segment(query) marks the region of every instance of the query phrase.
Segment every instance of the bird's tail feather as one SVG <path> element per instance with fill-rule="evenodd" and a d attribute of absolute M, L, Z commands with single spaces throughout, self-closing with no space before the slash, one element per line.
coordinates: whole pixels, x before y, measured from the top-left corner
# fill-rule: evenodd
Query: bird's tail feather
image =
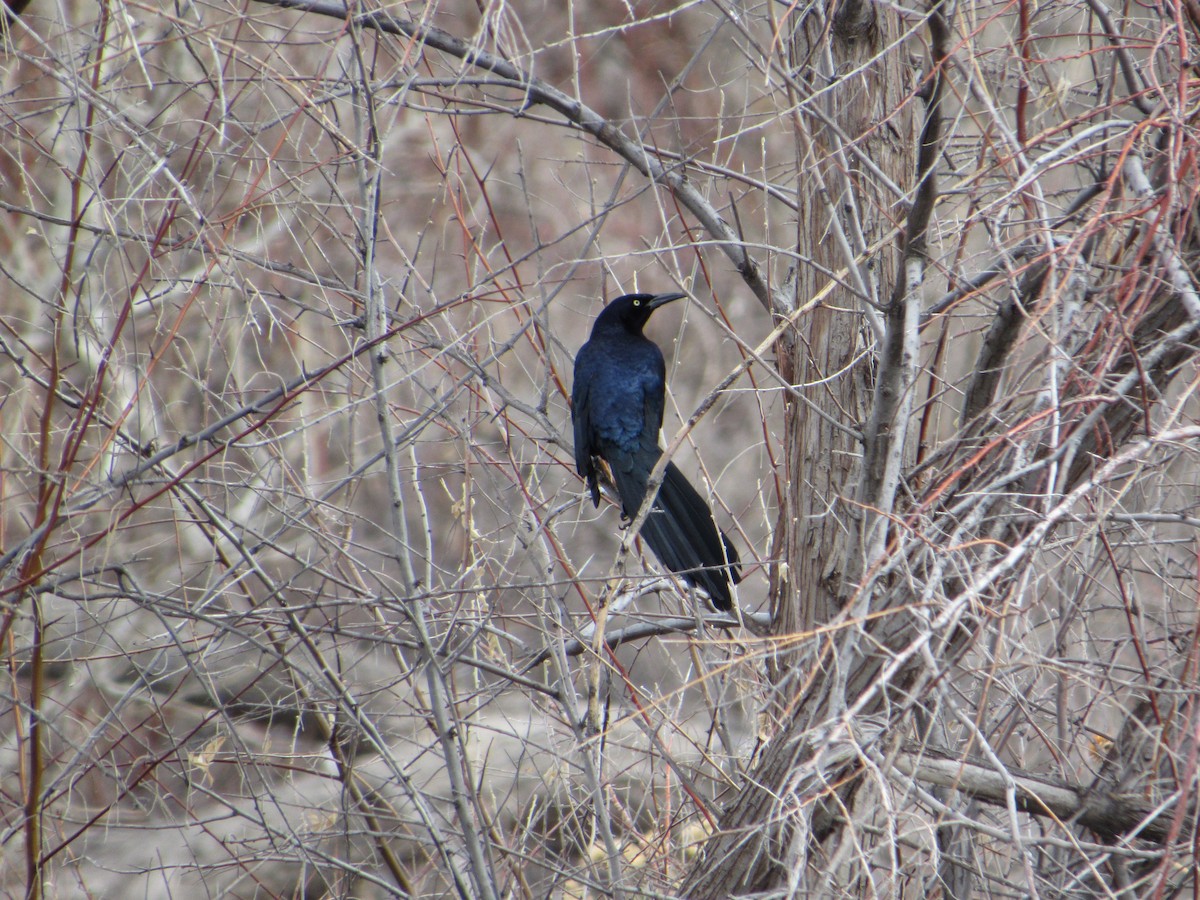
<path fill-rule="evenodd" d="M 682 577 L 687 583 L 705 590 L 718 610 L 731 611 L 733 604 L 729 581 L 737 584 L 741 578 L 737 551 L 729 540 L 718 528 L 708 505 L 673 462 L 668 462 L 657 498 L 642 527 L 641 536 L 666 568 Z M 657 448 L 643 448 L 634 457 L 611 466 L 625 515 L 631 518 L 637 514 L 645 495 L 648 476 L 661 454 Z"/>

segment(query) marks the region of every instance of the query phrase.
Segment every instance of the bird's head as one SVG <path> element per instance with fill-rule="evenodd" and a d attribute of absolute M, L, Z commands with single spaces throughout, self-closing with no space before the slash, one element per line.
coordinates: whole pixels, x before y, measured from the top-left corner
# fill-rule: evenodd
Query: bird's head
<path fill-rule="evenodd" d="M 657 294 L 635 293 L 623 295 L 610 302 L 601 313 L 596 324 L 619 324 L 629 331 L 639 334 L 655 310 L 669 303 L 688 296 L 684 293 L 671 293 Z"/>

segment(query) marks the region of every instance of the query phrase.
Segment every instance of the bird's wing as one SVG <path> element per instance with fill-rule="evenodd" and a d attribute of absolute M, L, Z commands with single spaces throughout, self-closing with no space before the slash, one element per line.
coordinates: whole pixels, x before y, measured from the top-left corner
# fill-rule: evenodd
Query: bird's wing
<path fill-rule="evenodd" d="M 582 476 L 587 476 L 591 468 L 591 429 L 589 406 L 589 389 L 577 370 L 572 392 L 572 412 L 574 436 L 574 448 L 577 471 Z"/>
<path fill-rule="evenodd" d="M 593 377 L 587 351 L 589 347 L 585 344 L 576 359 L 572 392 L 572 410 L 575 458 L 578 474 L 586 480 L 595 506 L 599 507 L 600 493 L 593 457 L 599 452 L 594 443 L 595 431 L 592 420 L 593 405 L 591 395 Z"/>

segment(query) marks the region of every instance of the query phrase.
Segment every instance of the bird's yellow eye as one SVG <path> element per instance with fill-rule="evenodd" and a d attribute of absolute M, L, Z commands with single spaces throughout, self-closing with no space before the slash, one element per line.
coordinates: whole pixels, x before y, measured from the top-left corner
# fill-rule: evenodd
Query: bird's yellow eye
<path fill-rule="evenodd" d="M 632 304 L 636 307 L 641 305 L 641 301 L 639 300 L 634 300 Z"/>

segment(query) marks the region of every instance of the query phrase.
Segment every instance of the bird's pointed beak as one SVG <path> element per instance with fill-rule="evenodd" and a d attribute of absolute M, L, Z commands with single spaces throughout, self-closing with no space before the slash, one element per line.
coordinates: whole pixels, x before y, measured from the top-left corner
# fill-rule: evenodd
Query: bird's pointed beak
<path fill-rule="evenodd" d="M 648 305 L 648 309 L 652 311 L 676 300 L 687 297 L 687 293 L 666 293 L 655 295 Z"/>

